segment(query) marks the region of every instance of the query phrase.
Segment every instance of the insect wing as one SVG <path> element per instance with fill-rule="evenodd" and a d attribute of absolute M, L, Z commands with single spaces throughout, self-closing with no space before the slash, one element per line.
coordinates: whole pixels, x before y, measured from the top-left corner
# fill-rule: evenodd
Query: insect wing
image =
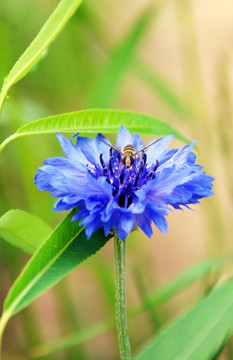
<path fill-rule="evenodd" d="M 163 138 L 156 138 L 152 140 L 152 141 L 145 145 L 140 148 L 134 155 L 140 154 L 139 153 L 144 151 L 148 149 L 148 148 L 156 143 L 162 139 Z"/>
<path fill-rule="evenodd" d="M 97 135 L 97 138 L 108 146 L 112 148 L 118 152 L 122 155 L 123 155 L 123 154 L 116 144 L 112 143 L 109 139 L 102 137 L 101 137 Z"/>

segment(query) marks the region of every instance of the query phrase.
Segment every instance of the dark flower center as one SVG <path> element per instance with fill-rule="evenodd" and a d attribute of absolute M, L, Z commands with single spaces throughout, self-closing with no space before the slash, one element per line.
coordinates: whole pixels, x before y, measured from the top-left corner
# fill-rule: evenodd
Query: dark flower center
<path fill-rule="evenodd" d="M 121 154 L 114 150 L 110 149 L 109 160 L 108 162 L 105 162 L 103 158 L 103 154 L 100 155 L 100 162 L 101 166 L 96 166 L 94 171 L 90 171 L 91 175 L 97 178 L 104 175 L 112 186 L 112 193 L 116 201 L 120 207 L 127 208 L 134 202 L 135 204 L 137 201 L 137 196 L 135 195 L 136 191 L 140 189 L 148 181 L 155 178 L 155 172 L 159 165 L 157 159 L 154 164 L 148 168 L 146 165 L 147 157 L 144 152 L 141 157 L 137 156 L 134 160 L 133 164 L 128 168 L 124 163 Z"/>

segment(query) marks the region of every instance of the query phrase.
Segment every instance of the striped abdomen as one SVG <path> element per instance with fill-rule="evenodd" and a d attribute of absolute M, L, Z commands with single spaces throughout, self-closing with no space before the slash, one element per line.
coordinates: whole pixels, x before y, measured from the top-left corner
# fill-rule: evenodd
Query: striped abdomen
<path fill-rule="evenodd" d="M 134 156 L 135 150 L 134 146 L 129 144 L 130 145 L 126 145 L 123 150 L 123 155 L 124 153 L 123 159 L 123 163 L 128 167 L 129 167 L 133 164 L 134 160 Z"/>

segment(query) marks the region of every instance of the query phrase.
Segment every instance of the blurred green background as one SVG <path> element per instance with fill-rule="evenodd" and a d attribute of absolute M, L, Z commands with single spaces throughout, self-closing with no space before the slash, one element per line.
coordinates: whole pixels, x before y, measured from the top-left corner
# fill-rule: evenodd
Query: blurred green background
<path fill-rule="evenodd" d="M 232 17 L 233 5 L 231 0 L 203 0 L 124 1 L 90 0 L 84 2 L 59 36 L 50 46 L 45 55 L 26 77 L 12 88 L 4 105 L 0 121 L 0 136 L 2 141 L 22 125 L 42 117 L 89 108 L 110 108 L 131 110 L 153 115 L 171 124 L 190 140 L 198 139 L 198 161 L 215 179 L 214 187 L 215 197 L 203 200 L 193 211 L 175 212 L 168 216 L 169 234 L 164 236 L 155 228 L 153 239 L 148 239 L 140 232 L 134 233 L 128 243 L 127 268 L 127 286 L 128 308 L 141 304 L 146 296 L 172 279 L 176 274 L 199 261 L 215 255 L 232 254 L 233 141 L 232 103 L 233 75 L 233 26 Z M 3 341 L 3 358 L 11 360 L 34 358 L 29 350 L 39 344 L 56 341 L 83 328 L 103 320 L 111 320 L 114 313 L 114 298 L 113 245 L 110 241 L 99 253 L 11 320 L 6 330 Z M 22 209 L 40 217 L 54 228 L 64 215 L 51 212 L 54 200 L 46 193 L 38 192 L 33 182 L 36 170 L 46 158 L 63 154 L 54 135 L 24 137 L 11 143 L 4 149 L 0 159 L 0 215 L 11 209 Z M 34 38 L 41 27 L 59 2 L 54 0 L 10 0 L 0 2 L 0 77 L 1 83 L 15 62 Z M 156 308 L 131 319 L 128 324 L 134 353 L 157 330 L 187 309 L 201 297 L 211 283 L 211 277 L 199 282 Z M 41 358 L 46 359 L 119 359 L 116 330 L 111 329 L 76 346 Z M 26 255 L 0 240 L 0 306 L 11 285 L 28 259 Z M 232 359 L 227 351 L 220 359 Z M 173 145 L 180 146 L 179 142 L 174 140 Z"/>

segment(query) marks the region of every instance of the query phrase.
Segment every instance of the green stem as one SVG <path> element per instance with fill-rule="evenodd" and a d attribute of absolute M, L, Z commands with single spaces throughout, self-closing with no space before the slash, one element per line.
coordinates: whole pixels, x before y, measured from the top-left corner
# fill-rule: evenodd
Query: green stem
<path fill-rule="evenodd" d="M 130 344 L 129 341 L 127 325 L 126 305 L 125 286 L 125 266 L 126 244 L 126 240 L 120 240 L 116 234 L 114 238 L 114 247 L 115 269 L 116 295 L 116 317 L 117 325 L 118 337 L 120 348 L 121 360 L 130 360 L 131 358 Z"/>

